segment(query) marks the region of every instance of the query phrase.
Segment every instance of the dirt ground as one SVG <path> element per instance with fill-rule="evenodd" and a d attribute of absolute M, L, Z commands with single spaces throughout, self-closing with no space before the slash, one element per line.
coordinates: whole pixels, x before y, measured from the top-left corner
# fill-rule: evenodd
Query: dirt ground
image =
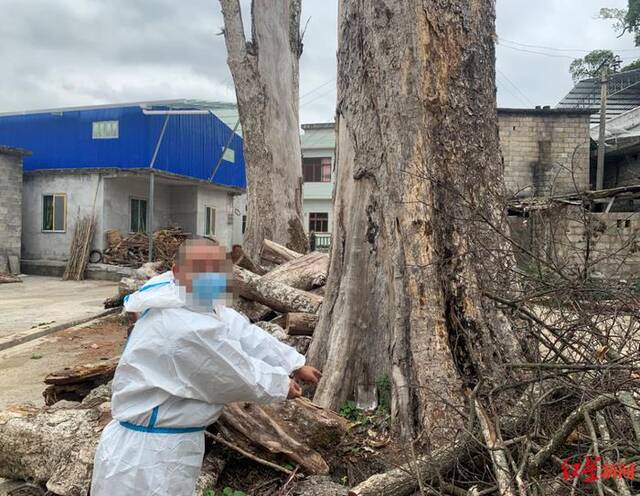
<path fill-rule="evenodd" d="M 126 336 L 127 325 L 119 316 L 111 316 L 92 321 L 82 325 L 60 331 L 34 341 L 0 352 L 0 410 L 13 403 L 31 402 L 38 406 L 44 406 L 42 392 L 45 387 L 43 380 L 50 373 L 67 367 L 96 362 L 114 357 L 120 353 Z"/>

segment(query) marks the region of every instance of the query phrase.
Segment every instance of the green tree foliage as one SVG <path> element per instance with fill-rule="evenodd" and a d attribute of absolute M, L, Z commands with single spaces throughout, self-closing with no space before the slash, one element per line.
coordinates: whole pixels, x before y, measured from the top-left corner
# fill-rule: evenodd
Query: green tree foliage
<path fill-rule="evenodd" d="M 604 19 L 612 20 L 614 29 L 619 32 L 619 36 L 623 35 L 627 32 L 633 33 L 635 38 L 635 45 L 640 47 L 640 0 L 628 0 L 628 9 L 604 8 L 600 9 L 600 17 Z"/>
<path fill-rule="evenodd" d="M 574 82 L 589 78 L 597 77 L 600 69 L 605 61 L 609 61 L 609 72 L 619 72 L 622 62 L 619 56 L 615 54 L 610 50 L 594 50 L 588 54 L 583 58 L 575 59 L 571 64 L 569 70 L 573 78 Z"/>

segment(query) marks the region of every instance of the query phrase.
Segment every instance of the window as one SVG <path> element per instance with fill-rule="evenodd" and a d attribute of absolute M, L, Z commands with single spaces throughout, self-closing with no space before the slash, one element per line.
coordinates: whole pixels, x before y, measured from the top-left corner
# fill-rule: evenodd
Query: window
<path fill-rule="evenodd" d="M 246 230 L 247 216 L 248 215 L 242 215 L 242 234 L 244 234 Z"/>
<path fill-rule="evenodd" d="M 216 218 L 216 209 L 211 207 L 206 207 L 206 213 L 205 236 L 215 236 Z"/>
<path fill-rule="evenodd" d="M 119 121 L 116 120 L 112 121 L 94 121 L 92 124 L 92 139 L 117 139 L 119 136 Z"/>
<path fill-rule="evenodd" d="M 130 198 L 130 232 L 136 233 L 141 232 L 146 232 L 147 216 L 147 200 L 134 198 Z"/>
<path fill-rule="evenodd" d="M 325 157 L 323 158 L 303 158 L 303 176 L 305 182 L 331 182 L 331 157 Z"/>
<path fill-rule="evenodd" d="M 313 232 L 324 233 L 328 232 L 328 213 L 324 212 L 325 213 L 309 213 L 309 232 Z"/>
<path fill-rule="evenodd" d="M 233 163 L 235 163 L 235 151 L 232 149 L 227 147 L 223 147 L 223 151 L 222 160 L 227 161 Z"/>
<path fill-rule="evenodd" d="M 42 230 L 46 232 L 66 232 L 66 194 L 52 194 L 43 196 L 43 217 Z"/>

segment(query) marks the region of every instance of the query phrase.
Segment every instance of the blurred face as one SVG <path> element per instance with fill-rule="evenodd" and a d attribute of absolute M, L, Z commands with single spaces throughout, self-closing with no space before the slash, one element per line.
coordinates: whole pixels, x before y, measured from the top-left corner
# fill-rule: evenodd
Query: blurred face
<path fill-rule="evenodd" d="M 216 246 L 211 243 L 204 240 L 187 240 L 181 248 L 176 262 L 173 267 L 173 272 L 178 284 L 186 289 L 187 293 L 192 293 L 194 288 L 194 279 L 202 278 L 206 274 L 225 274 L 230 281 L 232 266 L 231 261 L 227 258 L 225 248 L 221 246 Z"/>

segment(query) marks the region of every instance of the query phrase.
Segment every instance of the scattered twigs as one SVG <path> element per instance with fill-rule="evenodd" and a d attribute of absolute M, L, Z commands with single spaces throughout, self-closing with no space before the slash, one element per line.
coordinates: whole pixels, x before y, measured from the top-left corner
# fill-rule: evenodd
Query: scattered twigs
<path fill-rule="evenodd" d="M 215 434 L 205 431 L 205 435 L 216 442 L 224 445 L 237 452 L 243 456 L 272 469 L 286 474 L 290 476 L 295 476 L 294 471 L 289 470 L 281 466 L 259 457 L 247 451 Z"/>
<path fill-rule="evenodd" d="M 476 398 L 475 401 L 475 410 L 479 420 L 481 433 L 484 439 L 494 466 L 494 472 L 499 489 L 500 496 L 515 496 L 511 481 L 512 477 L 504 447 L 502 443 L 497 429 L 480 403 Z"/>
<path fill-rule="evenodd" d="M 529 465 L 530 472 L 535 474 L 566 441 L 569 436 L 574 430 L 579 423 L 583 421 L 584 415 L 592 412 L 596 412 L 614 404 L 619 401 L 616 396 L 607 394 L 599 396 L 592 400 L 582 404 L 568 416 L 552 437 L 548 443 L 534 456 Z"/>
<path fill-rule="evenodd" d="M 596 415 L 596 420 L 601 437 L 604 444 L 606 446 L 610 445 L 611 441 L 610 433 L 604 415 L 598 412 Z M 631 496 L 631 493 L 623 477 L 614 477 L 614 481 L 617 489 L 620 496 Z M 612 460 L 603 449 L 603 456 L 604 462 L 608 465 L 612 465 Z"/>
<path fill-rule="evenodd" d="M 604 496 L 602 484 L 602 465 L 601 460 L 598 440 L 596 432 L 588 412 L 584 412 L 584 422 L 588 430 L 590 436 L 592 440 L 592 450 L 596 459 L 597 473 L 596 488 L 598 492 L 599 496 Z M 576 476 L 576 480 L 578 479 Z"/>

